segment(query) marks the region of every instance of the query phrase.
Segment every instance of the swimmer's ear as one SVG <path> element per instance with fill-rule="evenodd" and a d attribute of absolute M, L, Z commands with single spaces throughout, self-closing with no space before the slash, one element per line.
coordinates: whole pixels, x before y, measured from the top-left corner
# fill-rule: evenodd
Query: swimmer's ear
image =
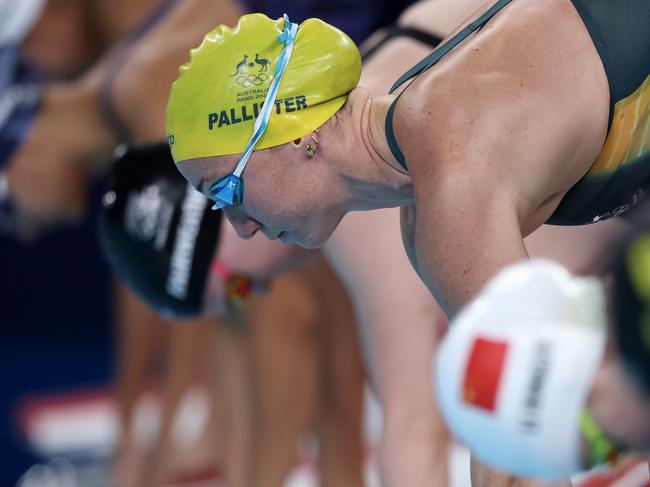
<path fill-rule="evenodd" d="M 304 147 L 305 154 L 308 159 L 312 159 L 316 155 L 316 151 L 318 142 L 317 134 L 317 130 L 311 134 L 311 140 Z M 292 145 L 294 149 L 303 149 L 303 139 L 306 137 L 301 137 L 303 138 L 296 139 L 292 141 Z"/>
<path fill-rule="evenodd" d="M 296 149 L 304 151 L 305 157 L 307 159 L 311 159 L 313 156 L 313 150 L 309 144 L 304 144 L 303 142 L 305 138 L 306 137 L 303 137 L 293 140 L 291 144 L 294 149 Z"/>

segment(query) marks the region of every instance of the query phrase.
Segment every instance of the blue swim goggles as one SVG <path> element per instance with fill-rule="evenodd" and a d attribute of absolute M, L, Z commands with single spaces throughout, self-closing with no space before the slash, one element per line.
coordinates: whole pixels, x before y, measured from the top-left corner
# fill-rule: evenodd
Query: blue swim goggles
<path fill-rule="evenodd" d="M 215 203 L 212 209 L 216 210 L 241 204 L 243 200 L 243 180 L 241 176 L 248 162 L 256 144 L 267 129 L 269 119 L 279 90 L 279 86 L 285 73 L 293 51 L 294 42 L 298 29 L 298 24 L 290 22 L 288 15 L 284 15 L 285 24 L 282 32 L 277 40 L 285 45 L 275 66 L 274 76 L 264 101 L 260 115 L 255 122 L 252 135 L 233 173 L 222 178 L 210 186 L 209 190 L 211 198 Z"/>

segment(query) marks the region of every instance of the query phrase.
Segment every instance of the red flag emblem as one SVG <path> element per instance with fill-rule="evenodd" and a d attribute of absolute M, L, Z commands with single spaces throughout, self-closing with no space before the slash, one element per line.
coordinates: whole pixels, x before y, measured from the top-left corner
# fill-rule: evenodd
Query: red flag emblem
<path fill-rule="evenodd" d="M 506 342 L 490 340 L 483 338 L 476 338 L 467 365 L 463 390 L 463 399 L 467 403 L 491 412 L 495 410 L 496 400 L 508 346 Z"/>

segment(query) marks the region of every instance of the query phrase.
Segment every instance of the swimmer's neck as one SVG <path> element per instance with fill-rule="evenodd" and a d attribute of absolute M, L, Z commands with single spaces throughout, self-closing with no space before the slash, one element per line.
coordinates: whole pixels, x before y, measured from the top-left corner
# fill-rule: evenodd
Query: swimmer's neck
<path fill-rule="evenodd" d="M 386 133 L 386 119 L 387 113 L 396 96 L 394 95 L 385 95 L 385 96 L 374 98 L 369 98 L 366 104 L 365 110 L 368 114 L 365 118 L 367 127 L 363 133 L 366 135 L 376 160 L 383 169 L 386 165 L 391 171 L 395 171 L 400 174 L 410 176 L 405 168 L 396 159 L 388 144 Z"/>
<path fill-rule="evenodd" d="M 343 176 L 352 197 L 350 210 L 366 210 L 393 207 L 413 205 L 413 191 L 411 178 L 394 159 L 386 141 L 385 128 L 385 116 L 392 100 L 390 96 L 373 99 L 369 97 L 367 91 L 357 89 L 350 95 L 350 116 L 354 129 L 349 131 L 352 138 L 345 146 L 346 172 Z"/>

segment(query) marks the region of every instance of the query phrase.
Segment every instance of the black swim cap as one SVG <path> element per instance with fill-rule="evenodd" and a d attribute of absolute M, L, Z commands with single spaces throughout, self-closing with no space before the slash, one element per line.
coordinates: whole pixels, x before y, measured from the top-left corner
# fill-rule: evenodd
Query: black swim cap
<path fill-rule="evenodd" d="M 650 394 L 650 228 L 634 235 L 625 243 L 615 265 L 614 276 L 614 305 L 615 327 L 616 336 L 620 352 L 627 367 L 635 377 L 644 387 L 646 392 Z"/>
<path fill-rule="evenodd" d="M 158 312 L 170 318 L 188 318 L 200 315 L 203 307 L 203 298 L 209 270 L 217 247 L 222 212 L 210 211 L 210 201 L 189 185 L 176 168 L 166 143 L 129 149 L 115 160 L 112 170 L 112 186 L 104 198 L 104 207 L 100 220 L 100 239 L 106 258 L 117 274 L 131 289 Z"/>

